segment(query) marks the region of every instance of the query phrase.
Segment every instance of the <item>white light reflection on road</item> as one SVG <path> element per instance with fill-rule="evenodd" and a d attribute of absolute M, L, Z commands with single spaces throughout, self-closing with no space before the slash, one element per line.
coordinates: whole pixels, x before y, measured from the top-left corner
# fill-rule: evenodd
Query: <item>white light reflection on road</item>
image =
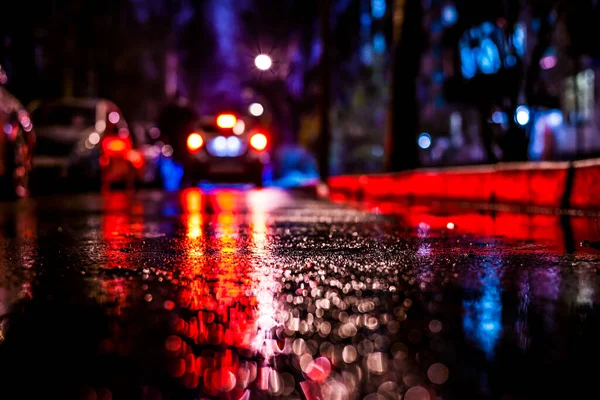
<path fill-rule="evenodd" d="M 272 264 L 269 250 L 267 221 L 268 211 L 273 210 L 274 198 L 280 192 L 253 191 L 248 194 L 247 203 L 250 213 L 251 243 L 253 256 L 252 261 L 253 269 L 252 278 L 256 300 L 256 335 L 251 345 L 252 349 L 263 357 L 263 361 L 259 369 L 258 386 L 260 390 L 268 390 L 271 395 L 279 395 L 285 390 L 287 386 L 280 373 L 274 369 L 274 357 L 283 351 L 274 334 L 277 327 L 283 324 L 284 314 L 276 296 L 281 292 L 281 276 L 282 272 L 277 266 Z M 289 388 L 293 389 L 293 382 Z"/>

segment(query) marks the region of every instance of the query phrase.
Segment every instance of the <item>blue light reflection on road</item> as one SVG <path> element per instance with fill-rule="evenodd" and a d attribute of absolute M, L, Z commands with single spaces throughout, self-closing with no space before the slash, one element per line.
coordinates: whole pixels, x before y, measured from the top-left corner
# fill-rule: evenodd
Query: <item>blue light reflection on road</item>
<path fill-rule="evenodd" d="M 162 181 L 165 189 L 169 191 L 173 191 L 180 188 L 181 182 L 183 175 L 183 167 L 179 164 L 169 158 L 162 158 L 159 165 Z"/>
<path fill-rule="evenodd" d="M 484 351 L 488 358 L 493 358 L 495 346 L 500 336 L 502 329 L 502 309 L 501 292 L 499 271 L 489 263 L 486 263 L 480 276 L 481 289 L 481 297 L 463 301 L 464 314 L 463 321 L 463 328 L 466 336 L 473 341 Z"/>

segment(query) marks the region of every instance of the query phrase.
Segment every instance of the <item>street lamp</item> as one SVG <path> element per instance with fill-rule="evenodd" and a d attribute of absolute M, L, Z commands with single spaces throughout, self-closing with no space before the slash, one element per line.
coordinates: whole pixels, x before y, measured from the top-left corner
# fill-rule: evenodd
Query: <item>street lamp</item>
<path fill-rule="evenodd" d="M 271 57 L 265 54 L 261 54 L 255 57 L 255 64 L 258 69 L 262 71 L 265 71 L 270 69 L 272 65 L 272 61 Z"/>

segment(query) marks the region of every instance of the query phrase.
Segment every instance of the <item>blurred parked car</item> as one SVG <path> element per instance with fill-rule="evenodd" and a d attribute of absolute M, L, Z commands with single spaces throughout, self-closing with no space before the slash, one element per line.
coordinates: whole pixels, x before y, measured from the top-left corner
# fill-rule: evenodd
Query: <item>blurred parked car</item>
<path fill-rule="evenodd" d="M 111 185 L 116 182 L 124 182 L 131 187 L 144 163 L 143 155 L 134 148 L 134 139 L 120 110 L 114 103 L 101 99 L 61 99 L 33 106 L 32 117 L 37 127 L 37 153 L 34 162 L 35 174 L 44 177 L 43 183 L 47 184 L 61 178 L 69 178 L 77 180 L 81 183 L 97 183 L 101 181 L 103 186 Z"/>
<path fill-rule="evenodd" d="M 176 154 L 176 158 L 180 158 L 184 168 L 184 182 L 193 183 L 203 180 L 234 182 L 250 182 L 261 188 L 263 184 L 263 171 L 270 158 L 269 151 L 269 139 L 266 133 L 257 128 L 251 128 L 241 119 L 230 113 L 224 113 L 216 116 L 210 116 L 202 117 L 198 123 L 195 131 L 188 134 L 186 141 L 186 150 L 184 154 Z"/>
<path fill-rule="evenodd" d="M 35 136 L 30 116 L 21 103 L 2 86 L 6 81 L 6 76 L 0 66 L 0 127 L 2 131 L 0 135 L 0 197 L 5 198 L 25 197 L 29 192 L 29 179 L 31 170 L 33 149 L 35 145 Z"/>

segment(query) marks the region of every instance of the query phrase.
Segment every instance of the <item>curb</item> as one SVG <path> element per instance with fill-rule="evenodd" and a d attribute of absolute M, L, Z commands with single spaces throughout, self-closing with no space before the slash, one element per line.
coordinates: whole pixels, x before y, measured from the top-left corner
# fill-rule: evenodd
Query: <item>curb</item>
<path fill-rule="evenodd" d="M 508 163 L 493 165 L 436 169 L 427 169 L 387 174 L 341 176 L 330 178 L 328 182 L 331 198 L 360 201 L 369 200 L 392 200 L 402 198 L 422 198 L 495 203 L 519 206 L 542 207 L 561 209 L 574 209 L 590 211 L 600 211 L 600 158 L 576 162 Z"/>

